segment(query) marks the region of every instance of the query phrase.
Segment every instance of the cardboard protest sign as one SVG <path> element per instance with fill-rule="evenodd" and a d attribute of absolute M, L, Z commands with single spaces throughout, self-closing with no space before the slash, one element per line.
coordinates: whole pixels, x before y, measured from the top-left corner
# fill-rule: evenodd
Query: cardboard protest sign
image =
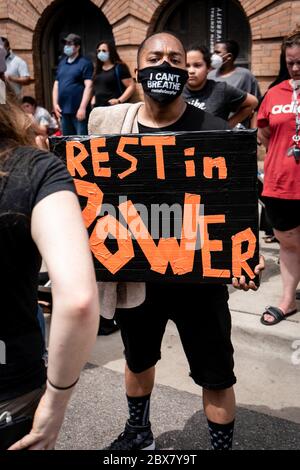
<path fill-rule="evenodd" d="M 258 228 L 256 132 L 249 130 L 242 131 L 214 131 L 98 136 L 66 137 L 52 137 L 51 142 L 52 151 L 64 160 L 70 173 L 73 177 L 83 210 L 83 217 L 90 236 L 90 243 L 98 281 L 165 281 L 224 283 L 230 283 L 233 276 L 245 275 L 247 279 L 255 279 L 253 270 L 258 261 Z"/>

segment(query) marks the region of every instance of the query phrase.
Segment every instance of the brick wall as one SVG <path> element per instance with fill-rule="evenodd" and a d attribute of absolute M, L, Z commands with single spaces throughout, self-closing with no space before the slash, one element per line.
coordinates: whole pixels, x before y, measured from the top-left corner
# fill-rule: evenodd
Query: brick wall
<path fill-rule="evenodd" d="M 296 0 L 264 0 L 260 1 L 250 0 L 246 0 L 241 3 L 248 17 L 250 24 L 252 36 L 251 69 L 258 79 L 260 83 L 262 91 L 266 90 L 269 84 L 277 74 L 279 69 L 279 63 L 280 49 L 283 37 L 290 33 L 295 28 L 297 23 L 300 23 L 300 1 Z"/>
<path fill-rule="evenodd" d="M 252 35 L 251 67 L 260 82 L 263 92 L 278 73 L 280 48 L 282 37 L 292 30 L 300 20 L 300 0 L 239 0 L 249 20 Z M 158 8 L 167 4 L 169 0 L 93 0 L 94 4 L 102 10 L 112 27 L 117 46 L 121 56 L 128 64 L 133 74 L 136 64 L 136 50 L 138 46 L 145 37 L 150 26 L 157 16 Z M 0 33 L 9 37 L 11 45 L 15 52 L 25 59 L 29 66 L 31 74 L 35 76 L 36 85 L 24 88 L 24 93 L 34 93 L 41 85 L 41 78 L 38 74 L 38 68 L 33 65 L 33 49 L 35 48 L 35 57 L 38 57 L 38 44 L 33 40 L 38 36 L 36 32 L 37 24 L 47 7 L 60 0 L 0 0 Z"/>

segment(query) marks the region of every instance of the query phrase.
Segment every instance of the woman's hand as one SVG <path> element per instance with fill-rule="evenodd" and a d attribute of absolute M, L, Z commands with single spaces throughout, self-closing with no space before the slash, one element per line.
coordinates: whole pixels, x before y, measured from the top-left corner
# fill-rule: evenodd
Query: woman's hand
<path fill-rule="evenodd" d="M 270 135 L 271 134 L 269 125 L 268 127 L 267 125 L 266 127 L 258 129 L 258 139 L 264 146 L 266 150 L 268 150 Z"/>
<path fill-rule="evenodd" d="M 235 278 L 232 278 L 232 285 L 237 289 L 247 291 L 250 289 L 255 291 L 259 288 L 258 287 L 253 281 L 250 281 L 248 285 L 246 282 L 245 276 L 241 276 L 239 279 Z M 265 261 L 264 257 L 260 254 L 259 264 L 255 267 L 254 272 L 257 275 L 261 275 L 262 272 L 265 268 Z"/>
<path fill-rule="evenodd" d="M 113 106 L 114 105 L 120 104 L 119 100 L 117 99 L 113 99 L 115 98 L 111 99 L 108 101 L 109 104 Z"/>
<path fill-rule="evenodd" d="M 54 448 L 64 417 L 65 411 L 67 404 L 67 400 L 63 399 L 61 403 L 57 406 L 53 400 L 48 398 L 48 392 L 46 391 L 42 397 L 35 413 L 32 429 L 30 433 L 12 445 L 8 450 L 50 450 Z M 63 394 L 65 392 L 57 392 Z"/>

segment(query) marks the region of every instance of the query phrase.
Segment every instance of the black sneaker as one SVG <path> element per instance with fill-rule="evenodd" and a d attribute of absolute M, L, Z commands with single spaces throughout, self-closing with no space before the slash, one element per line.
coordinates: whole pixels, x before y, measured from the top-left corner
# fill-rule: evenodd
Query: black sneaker
<path fill-rule="evenodd" d="M 105 449 L 108 450 L 145 450 L 155 450 L 155 443 L 153 435 L 151 429 L 151 424 L 144 426 L 132 426 L 127 422 L 125 426 L 125 430 L 121 433 L 117 439 L 113 441 L 109 447 Z"/>
<path fill-rule="evenodd" d="M 115 319 L 108 319 L 101 317 L 100 321 L 100 325 L 98 331 L 98 336 L 106 336 L 111 334 L 119 330 L 119 328 L 114 320 Z"/>

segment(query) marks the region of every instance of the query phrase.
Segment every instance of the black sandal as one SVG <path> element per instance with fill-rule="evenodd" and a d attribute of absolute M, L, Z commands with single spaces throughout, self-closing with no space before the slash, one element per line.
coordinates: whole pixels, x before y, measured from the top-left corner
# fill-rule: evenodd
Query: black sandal
<path fill-rule="evenodd" d="M 278 307 L 268 306 L 262 315 L 260 320 L 263 325 L 269 326 L 277 324 L 288 317 L 297 313 L 297 309 L 295 309 L 291 311 L 286 314 L 279 308 Z M 268 314 L 274 318 L 274 321 L 267 321 L 264 319 L 264 315 L 265 315 Z"/>

